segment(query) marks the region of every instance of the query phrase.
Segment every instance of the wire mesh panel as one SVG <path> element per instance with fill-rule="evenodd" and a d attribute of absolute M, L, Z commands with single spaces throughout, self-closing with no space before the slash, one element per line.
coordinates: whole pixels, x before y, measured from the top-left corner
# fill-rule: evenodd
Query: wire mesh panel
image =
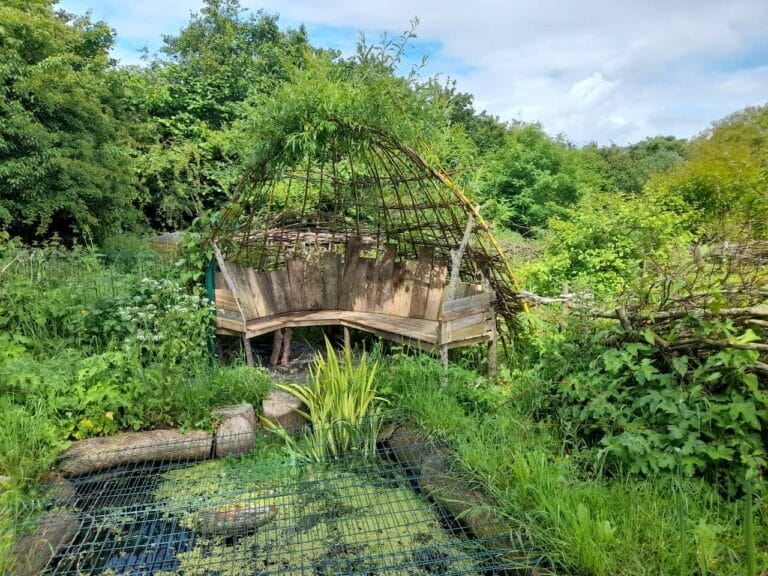
<path fill-rule="evenodd" d="M 419 492 L 424 477 L 400 463 L 393 452 L 381 447 L 375 455 L 352 454 L 322 463 L 305 460 L 287 450 L 278 437 L 264 434 L 256 439 L 254 449 L 244 455 L 215 460 L 171 460 L 134 463 L 103 469 L 71 479 L 77 493 L 73 502 L 79 525 L 77 536 L 57 555 L 47 572 L 54 575 L 207 576 L 266 575 L 396 574 L 417 575 L 442 574 L 524 574 L 517 569 L 533 565 L 538 555 L 511 550 L 509 539 L 480 539 L 473 536 Z"/>

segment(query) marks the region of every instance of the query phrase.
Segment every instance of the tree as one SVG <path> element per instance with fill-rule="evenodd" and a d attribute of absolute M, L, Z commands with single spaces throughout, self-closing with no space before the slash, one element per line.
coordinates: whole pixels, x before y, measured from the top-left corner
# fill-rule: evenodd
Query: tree
<path fill-rule="evenodd" d="M 607 178 L 616 190 L 636 194 L 640 193 L 648 179 L 655 174 L 665 172 L 684 159 L 688 141 L 670 136 L 655 136 L 625 147 L 621 147 L 614 145 L 595 149 L 605 162 Z"/>
<path fill-rule="evenodd" d="M 199 14 L 192 15 L 190 22 L 177 36 L 166 36 L 160 53 L 147 68 L 131 69 L 131 92 L 138 110 L 144 113 L 150 129 L 139 144 L 139 174 L 151 200 L 148 215 L 155 226 L 172 228 L 184 225 L 201 209 L 218 206 L 230 193 L 239 175 L 239 143 L 230 144 L 229 127 L 239 117 L 242 104 L 250 92 L 268 92 L 284 81 L 290 68 L 301 64 L 308 46 L 305 30 L 280 32 L 276 17 L 260 13 L 246 17 L 238 0 L 207 0 Z"/>
<path fill-rule="evenodd" d="M 672 203 L 682 203 L 696 213 L 695 225 L 708 235 L 728 240 L 736 240 L 738 236 L 749 235 L 765 239 L 768 232 L 768 106 L 747 108 L 713 124 L 711 128 L 692 141 L 686 162 L 677 165 L 666 174 L 658 175 L 649 182 L 652 192 Z"/>
<path fill-rule="evenodd" d="M 504 145 L 486 156 L 487 165 L 480 181 L 481 193 L 491 217 L 508 227 L 528 235 L 545 226 L 550 218 L 567 216 L 567 207 L 574 205 L 586 190 L 604 188 L 601 160 L 590 150 L 583 151 L 572 148 L 563 140 L 550 138 L 538 124 L 521 125 L 510 128 L 505 138 Z"/>
<path fill-rule="evenodd" d="M 38 0 L 0 5 L 0 122 L 0 221 L 11 233 L 29 240 L 56 233 L 66 238 L 77 236 L 98 239 L 116 230 L 136 227 L 142 220 L 136 207 L 138 196 L 132 175 L 124 128 L 108 104 L 114 99 L 108 77 L 110 63 L 107 52 L 113 42 L 113 33 L 106 24 L 52 10 L 52 1 Z"/>

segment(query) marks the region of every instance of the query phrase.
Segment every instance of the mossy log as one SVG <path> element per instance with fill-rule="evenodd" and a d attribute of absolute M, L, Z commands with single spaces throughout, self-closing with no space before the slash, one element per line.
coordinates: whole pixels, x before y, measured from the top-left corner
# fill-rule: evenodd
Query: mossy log
<path fill-rule="evenodd" d="M 177 430 L 158 430 L 156 431 L 130 432 L 102 438 L 92 438 L 74 443 L 59 459 L 56 466 L 59 472 L 65 476 L 76 476 L 103 469 L 126 464 L 154 461 L 174 461 L 197 460 L 208 458 L 212 453 L 213 438 L 210 433 L 202 431 L 193 431 L 183 434 Z"/>

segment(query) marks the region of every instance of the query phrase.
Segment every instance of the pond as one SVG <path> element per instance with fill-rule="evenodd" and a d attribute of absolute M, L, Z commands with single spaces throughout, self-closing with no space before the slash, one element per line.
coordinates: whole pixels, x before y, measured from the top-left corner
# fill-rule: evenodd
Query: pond
<path fill-rule="evenodd" d="M 77 537 L 53 562 L 48 572 L 57 575 L 191 576 L 306 575 L 356 574 L 453 575 L 517 574 L 504 551 L 483 547 L 419 492 L 418 477 L 394 460 L 384 449 L 368 459 L 352 456 L 321 464 L 294 460 L 274 436 L 259 437 L 253 450 L 242 456 L 196 462 L 148 462 L 104 470 L 72 479 L 76 492 L 75 504 L 84 521 Z"/>

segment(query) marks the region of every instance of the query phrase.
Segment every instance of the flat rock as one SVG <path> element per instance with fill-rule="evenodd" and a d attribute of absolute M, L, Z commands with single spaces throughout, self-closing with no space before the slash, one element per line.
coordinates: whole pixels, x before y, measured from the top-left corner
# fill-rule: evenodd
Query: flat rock
<path fill-rule="evenodd" d="M 262 414 L 263 418 L 274 424 L 282 427 L 288 432 L 297 436 L 306 424 L 306 418 L 299 412 L 306 412 L 307 408 L 305 404 L 293 395 L 281 390 L 272 390 L 268 396 L 263 402 L 262 407 Z"/>
<path fill-rule="evenodd" d="M 432 475 L 420 478 L 419 484 L 424 493 L 448 515 L 470 531 L 476 538 L 500 541 L 508 535 L 509 530 L 508 525 L 490 506 L 486 497 L 481 491 L 471 488 L 467 480 L 457 476 L 447 475 Z M 509 545 L 508 540 L 501 545 Z"/>
<path fill-rule="evenodd" d="M 74 443 L 58 460 L 56 467 L 63 476 L 74 476 L 119 465 L 157 460 L 196 460 L 206 458 L 212 454 L 213 438 L 210 433 L 202 431 L 191 431 L 184 434 L 177 430 L 159 430 L 155 431 L 130 432 L 108 437 L 92 438 Z"/>
<path fill-rule="evenodd" d="M 486 545 L 508 546 L 508 525 L 494 511 L 485 495 L 479 490 L 472 488 L 469 481 L 450 470 L 450 449 L 434 444 L 420 430 L 401 425 L 391 431 L 387 430 L 383 445 L 389 449 L 396 460 L 414 471 L 418 476 L 420 486 L 424 493 L 449 516 L 473 533 L 475 537 L 487 540 Z"/>
<path fill-rule="evenodd" d="M 221 506 L 213 509 L 196 512 L 194 516 L 194 522 L 196 529 L 205 535 L 214 536 L 232 536 L 237 534 L 248 533 L 272 520 L 277 514 L 277 508 L 273 505 L 266 506 L 249 503 L 238 503 L 233 505 Z"/>
<path fill-rule="evenodd" d="M 417 468 L 424 458 L 435 452 L 435 447 L 423 433 L 415 429 L 402 425 L 389 432 L 389 437 L 383 442 L 384 446 L 388 449 L 393 457 L 401 464 L 410 468 Z"/>
<path fill-rule="evenodd" d="M 220 458 L 232 454 L 236 455 L 245 454 L 253 448 L 255 440 L 256 419 L 254 409 L 251 404 L 242 404 L 240 405 L 220 407 L 213 410 L 213 415 L 221 420 L 216 430 L 215 445 L 215 457 Z"/>
<path fill-rule="evenodd" d="M 73 512 L 48 512 L 40 517 L 36 528 L 33 533 L 22 536 L 15 545 L 13 551 L 13 564 L 11 570 L 12 576 L 34 576 L 43 571 L 55 556 L 74 540 L 81 528 L 83 519 Z"/>
<path fill-rule="evenodd" d="M 76 491 L 72 483 L 68 480 L 60 473 L 56 471 L 51 471 L 46 474 L 42 480 L 42 484 L 47 491 L 47 495 L 56 505 L 65 506 L 75 505 Z"/>

